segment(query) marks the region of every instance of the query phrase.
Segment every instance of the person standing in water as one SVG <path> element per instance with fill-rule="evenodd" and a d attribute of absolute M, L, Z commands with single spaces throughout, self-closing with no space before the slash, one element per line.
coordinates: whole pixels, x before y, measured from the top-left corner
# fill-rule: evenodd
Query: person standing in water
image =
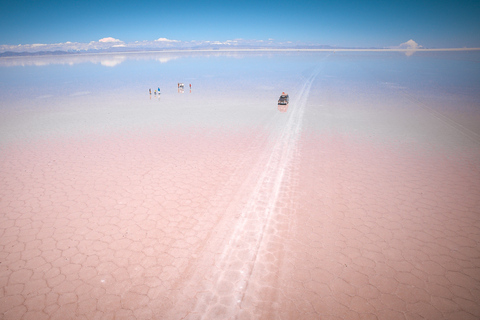
<path fill-rule="evenodd" d="M 158 92 L 160 95 L 160 88 L 158 86 Z"/>
<path fill-rule="evenodd" d="M 149 90 L 149 91 L 150 96 L 152 92 L 151 91 L 151 87 Z"/>

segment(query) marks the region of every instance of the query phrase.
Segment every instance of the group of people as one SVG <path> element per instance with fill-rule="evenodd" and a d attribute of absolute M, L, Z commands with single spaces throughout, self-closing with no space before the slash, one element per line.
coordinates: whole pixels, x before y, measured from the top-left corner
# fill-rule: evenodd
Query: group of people
<path fill-rule="evenodd" d="M 151 96 L 152 92 L 151 87 L 149 90 L 149 93 Z M 157 94 L 157 90 L 154 90 L 154 94 L 156 95 Z M 158 86 L 158 94 L 160 94 L 160 89 Z"/>
<path fill-rule="evenodd" d="M 183 83 L 179 83 L 177 84 L 178 88 L 178 89 L 182 89 L 184 88 L 184 84 Z M 154 95 L 157 95 L 157 91 L 159 95 L 160 93 L 160 89 L 159 86 L 157 90 L 154 90 Z M 152 92 L 151 87 L 149 90 L 149 93 L 151 96 Z M 192 86 L 190 83 L 189 85 L 190 91 Z"/>
<path fill-rule="evenodd" d="M 179 88 L 184 88 L 184 84 L 182 83 L 178 83 L 177 86 Z M 191 86 L 193 85 L 189 84 L 189 87 L 191 91 Z"/>

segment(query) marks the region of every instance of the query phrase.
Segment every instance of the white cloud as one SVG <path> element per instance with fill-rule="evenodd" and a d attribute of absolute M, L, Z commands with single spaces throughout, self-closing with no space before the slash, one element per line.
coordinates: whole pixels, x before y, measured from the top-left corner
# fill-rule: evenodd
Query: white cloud
<path fill-rule="evenodd" d="M 104 43 L 115 42 L 121 42 L 121 40 L 113 38 L 114 37 L 105 37 L 107 38 L 103 38 L 98 41 Z"/>
<path fill-rule="evenodd" d="M 181 42 L 178 40 L 173 40 L 165 38 L 160 38 L 156 40 L 153 41 L 162 42 Z"/>

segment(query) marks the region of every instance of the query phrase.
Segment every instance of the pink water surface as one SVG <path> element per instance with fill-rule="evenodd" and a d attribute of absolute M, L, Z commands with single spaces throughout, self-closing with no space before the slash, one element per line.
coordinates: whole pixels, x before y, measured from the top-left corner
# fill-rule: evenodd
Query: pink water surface
<path fill-rule="evenodd" d="M 350 74 L 331 78 L 339 69 L 326 66 L 303 73 L 291 88 L 289 108 L 278 108 L 275 102 L 258 107 L 240 104 L 224 91 L 212 97 L 219 112 L 200 112 L 193 96 L 167 96 L 153 101 L 146 96 L 137 112 L 166 122 L 154 129 L 139 130 L 134 125 L 118 130 L 96 130 L 5 141 L 0 147 L 0 319 L 478 319 L 480 315 L 480 146 L 475 123 L 465 120 L 478 116 L 475 99 L 462 109 L 457 107 L 466 100 L 457 99 L 455 107 L 390 83 L 358 80 Z M 107 109 L 95 115 L 118 126 Z M 264 89 L 253 92 L 253 97 L 271 92 L 266 84 Z M 124 111 L 113 110 L 113 115 L 122 120 Z M 90 122 L 96 117 L 74 111 Z"/>

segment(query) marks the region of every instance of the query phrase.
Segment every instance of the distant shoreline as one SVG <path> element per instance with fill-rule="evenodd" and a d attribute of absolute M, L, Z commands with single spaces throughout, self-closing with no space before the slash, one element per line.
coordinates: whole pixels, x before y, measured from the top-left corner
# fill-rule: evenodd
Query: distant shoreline
<path fill-rule="evenodd" d="M 90 52 L 49 51 L 41 52 L 6 52 L 0 53 L 0 58 L 32 57 L 49 56 L 62 56 L 66 55 L 70 56 L 77 55 L 111 55 L 134 54 L 157 53 L 182 53 L 227 52 L 401 52 L 405 53 L 426 52 L 448 52 L 471 51 L 480 51 L 480 48 L 414 48 L 403 49 L 397 48 L 313 48 L 223 48 L 213 49 L 177 49 L 155 50 L 127 51 L 112 51 Z"/>

